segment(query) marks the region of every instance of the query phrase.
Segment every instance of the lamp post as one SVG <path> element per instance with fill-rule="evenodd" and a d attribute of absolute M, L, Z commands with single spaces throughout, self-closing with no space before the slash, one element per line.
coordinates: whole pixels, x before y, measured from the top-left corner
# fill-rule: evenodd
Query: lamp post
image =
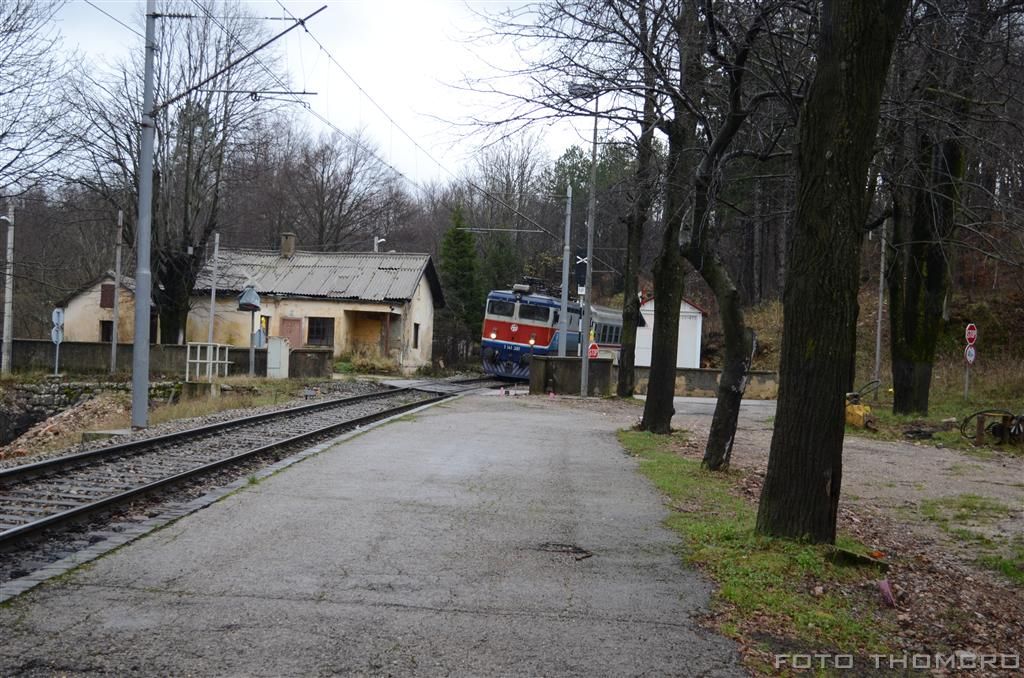
<path fill-rule="evenodd" d="M 563 246 L 563 253 L 560 308 L 559 325 L 559 337 L 558 356 L 562 358 L 566 357 L 567 349 L 568 321 L 568 293 L 571 228 L 572 184 L 567 182 L 565 228 Z"/>
<path fill-rule="evenodd" d="M 596 208 L 596 172 L 599 108 L 599 95 L 595 95 L 594 106 L 594 118 L 592 148 L 592 161 L 590 175 L 590 192 L 588 205 L 585 292 L 581 338 L 582 367 L 581 372 L 581 397 L 587 397 L 589 388 L 589 346 L 591 342 L 592 296 L 592 283 L 593 239 L 595 226 Z"/>
<path fill-rule="evenodd" d="M 238 310 L 250 312 L 251 316 L 250 321 L 251 326 L 249 356 L 249 377 L 255 376 L 255 312 L 260 310 L 261 306 L 261 300 L 253 285 L 248 285 L 243 291 L 239 299 L 238 306 Z"/>

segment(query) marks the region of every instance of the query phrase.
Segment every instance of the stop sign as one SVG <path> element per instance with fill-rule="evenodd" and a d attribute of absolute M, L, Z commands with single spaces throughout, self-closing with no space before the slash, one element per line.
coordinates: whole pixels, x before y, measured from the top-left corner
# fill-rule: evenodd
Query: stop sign
<path fill-rule="evenodd" d="M 599 350 L 598 344 L 592 342 L 588 348 L 588 359 L 594 359 L 598 358 L 598 354 Z"/>
<path fill-rule="evenodd" d="M 977 337 L 977 326 L 973 323 L 971 323 L 966 326 L 965 337 L 968 345 L 974 345 L 976 341 Z"/>

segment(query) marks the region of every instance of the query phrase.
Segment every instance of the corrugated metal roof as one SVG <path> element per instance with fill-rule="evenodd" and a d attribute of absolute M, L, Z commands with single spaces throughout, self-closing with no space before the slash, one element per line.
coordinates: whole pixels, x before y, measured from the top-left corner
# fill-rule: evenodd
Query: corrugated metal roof
<path fill-rule="evenodd" d="M 226 292 L 238 292 L 252 284 L 260 294 L 277 294 L 293 296 L 374 301 L 404 301 L 412 298 L 423 275 L 427 274 L 434 296 L 434 306 L 443 306 L 439 283 L 429 255 L 397 253 L 352 253 L 296 252 L 289 258 L 282 257 L 278 251 L 222 249 L 219 256 L 217 289 Z M 211 265 L 208 261 L 199 273 L 194 291 L 198 293 L 210 289 Z"/>

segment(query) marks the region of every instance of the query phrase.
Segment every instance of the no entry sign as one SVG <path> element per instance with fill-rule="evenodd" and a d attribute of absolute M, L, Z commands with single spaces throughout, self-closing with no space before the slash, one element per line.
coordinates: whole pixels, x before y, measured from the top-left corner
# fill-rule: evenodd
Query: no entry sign
<path fill-rule="evenodd" d="M 978 329 L 974 323 L 971 323 L 966 326 L 965 335 L 966 341 L 969 346 L 973 346 L 976 342 Z"/>

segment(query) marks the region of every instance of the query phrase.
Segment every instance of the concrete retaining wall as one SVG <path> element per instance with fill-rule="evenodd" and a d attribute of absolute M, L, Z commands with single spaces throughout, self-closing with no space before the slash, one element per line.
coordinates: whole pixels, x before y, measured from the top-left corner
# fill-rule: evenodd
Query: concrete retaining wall
<path fill-rule="evenodd" d="M 720 370 L 711 369 L 677 368 L 675 395 L 680 396 L 693 396 L 716 397 L 721 374 Z M 750 373 L 750 381 L 744 394 L 745 399 L 776 399 L 778 392 L 778 376 L 776 372 L 754 371 Z M 646 394 L 649 377 L 650 367 L 635 367 L 636 393 Z"/>
<path fill-rule="evenodd" d="M 98 382 L 91 383 L 63 382 L 56 380 L 46 380 L 38 383 L 24 384 L 5 384 L 0 390 L 0 444 L 5 444 L 15 439 L 33 425 L 101 392 L 119 391 L 130 392 L 132 384 L 125 382 Z M 166 401 L 180 394 L 181 384 L 176 382 L 157 382 L 150 385 L 149 395 L 150 401 Z"/>
<path fill-rule="evenodd" d="M 110 361 L 110 344 L 98 342 L 62 342 L 60 349 L 60 371 L 75 374 L 104 373 L 108 372 Z M 12 364 L 15 371 L 53 371 L 54 366 L 55 346 L 51 341 L 15 339 L 13 343 Z M 289 376 L 295 378 L 329 378 L 333 370 L 331 349 L 311 348 L 301 348 L 291 350 Z M 163 345 L 155 344 L 150 346 L 150 372 L 151 376 L 184 379 L 187 347 L 179 345 Z M 249 370 L 249 350 L 243 348 L 231 349 L 230 356 L 232 362 L 229 375 L 247 375 Z M 117 357 L 117 372 L 131 373 L 133 345 L 119 343 Z M 255 349 L 255 371 L 258 376 L 266 376 L 266 349 Z"/>
<path fill-rule="evenodd" d="M 582 359 L 577 357 L 568 357 L 534 356 L 531 363 L 530 378 L 530 394 L 545 394 L 551 391 L 557 394 L 580 394 L 582 367 Z M 595 359 L 589 361 L 588 382 L 588 394 L 592 396 L 611 396 L 614 392 L 613 365 L 611 359 Z"/>
<path fill-rule="evenodd" d="M 531 364 L 530 394 L 545 394 L 552 390 L 557 394 L 579 394 L 582 359 L 575 357 L 560 358 L 548 356 L 535 356 Z M 680 396 L 693 396 L 716 397 L 721 371 L 712 369 L 677 368 L 675 395 Z M 590 374 L 587 387 L 591 396 L 608 396 L 614 394 L 618 376 L 617 367 L 613 367 L 610 359 L 590 360 Z M 776 399 L 778 390 L 776 372 L 755 371 L 750 373 L 750 381 L 743 396 L 748 399 Z M 649 367 L 635 367 L 636 394 L 646 394 L 650 371 Z"/>

